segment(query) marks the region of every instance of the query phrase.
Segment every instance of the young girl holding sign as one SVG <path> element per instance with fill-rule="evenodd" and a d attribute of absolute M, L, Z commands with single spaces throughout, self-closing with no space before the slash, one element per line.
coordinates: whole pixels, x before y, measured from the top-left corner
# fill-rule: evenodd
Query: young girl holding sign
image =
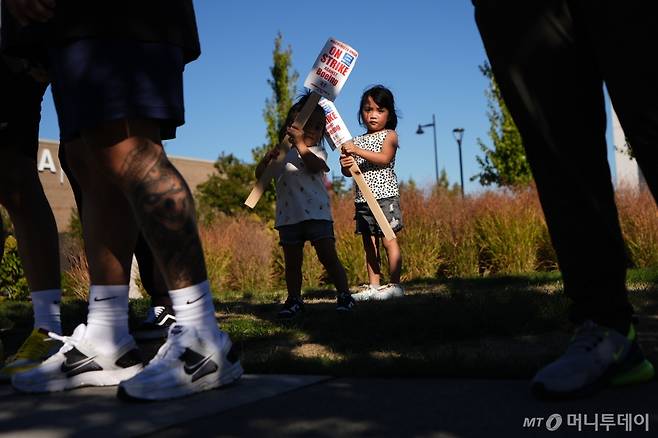
<path fill-rule="evenodd" d="M 288 134 L 293 145 L 284 161 L 284 168 L 276 183 L 276 212 L 275 227 L 278 231 L 285 261 L 285 276 L 288 294 L 285 304 L 278 314 L 279 318 L 293 318 L 303 311 L 303 302 L 301 296 L 303 249 L 306 241 L 310 241 L 314 247 L 320 261 L 328 272 L 338 292 L 336 311 L 350 311 L 354 305 L 354 301 L 349 292 L 346 274 L 336 252 L 329 196 L 324 183 L 323 173 L 329 170 L 326 163 L 327 154 L 321 142 L 325 131 L 325 115 L 323 109 L 317 105 L 303 130 L 293 126 L 293 121 L 310 95 L 306 95 L 290 108 L 284 127 L 280 133 L 280 141 Z M 258 179 L 270 161 L 276 158 L 280 152 L 278 147 L 268 152 L 257 166 L 256 175 Z"/>
<path fill-rule="evenodd" d="M 349 168 L 355 162 L 359 167 L 368 186 L 372 191 L 393 230 L 397 232 L 403 228 L 399 199 L 399 191 L 397 177 L 394 170 L 395 158 L 398 147 L 398 137 L 395 131 L 397 119 L 393 94 L 385 87 L 378 85 L 365 91 L 362 95 L 358 117 L 360 125 L 366 127 L 367 133 L 357 137 L 343 145 L 340 161 L 343 175 L 350 176 Z M 404 295 L 400 280 L 402 258 L 397 239 L 390 240 L 382 239 L 383 234 L 359 189 L 355 184 L 355 208 L 356 232 L 362 236 L 366 258 L 369 281 L 367 290 L 352 295 L 357 301 L 370 300 L 382 300 Z M 385 286 L 380 286 L 380 240 L 382 241 L 388 259 L 390 283 Z"/>

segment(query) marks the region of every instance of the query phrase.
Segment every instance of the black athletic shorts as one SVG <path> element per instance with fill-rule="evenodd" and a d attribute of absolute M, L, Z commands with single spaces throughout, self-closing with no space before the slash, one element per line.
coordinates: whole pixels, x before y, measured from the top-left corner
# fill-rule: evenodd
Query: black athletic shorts
<path fill-rule="evenodd" d="M 162 139 L 174 138 L 177 127 L 184 124 L 183 80 L 184 61 L 182 49 L 174 45 L 162 43 L 148 43 L 129 40 L 97 39 L 82 39 L 61 47 L 56 47 L 49 50 L 53 96 L 58 116 L 61 142 L 77 139 L 82 130 L 95 128 L 105 122 L 123 119 L 152 119 L 160 122 Z"/>

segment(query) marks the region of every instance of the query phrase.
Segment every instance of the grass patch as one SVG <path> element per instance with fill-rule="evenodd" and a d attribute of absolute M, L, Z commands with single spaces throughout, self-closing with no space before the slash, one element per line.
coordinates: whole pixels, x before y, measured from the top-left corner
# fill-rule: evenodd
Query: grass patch
<path fill-rule="evenodd" d="M 420 279 L 407 283 L 407 296 L 402 299 L 380 302 L 359 303 L 352 314 L 342 314 L 335 311 L 334 291 L 320 288 L 305 291 L 306 312 L 295 321 L 281 322 L 275 317 L 285 294 L 283 290 L 247 294 L 241 292 L 217 294 L 215 301 L 217 315 L 222 327 L 242 351 L 243 367 L 249 373 L 302 373 L 347 376 L 434 376 L 498 378 L 528 378 L 540 366 L 563 351 L 572 328 L 567 318 L 569 299 L 563 294 L 559 273 L 552 272 L 523 275 L 444 279 Z M 630 297 L 639 314 L 658 315 L 658 270 L 633 270 L 628 273 Z M 30 303 L 5 301 L 0 304 L 0 321 L 13 321 L 13 327 L 0 333 L 7 352 L 14 351 L 32 327 L 32 313 Z M 70 333 L 74 327 L 85 319 L 86 307 L 84 301 L 64 300 L 62 308 L 65 331 Z M 135 300 L 131 303 L 130 322 L 134 326 L 142 319 L 149 305 L 146 300 Z M 645 349 L 651 359 L 658 360 L 658 349 Z M 643 325 L 640 330 L 654 330 Z"/>

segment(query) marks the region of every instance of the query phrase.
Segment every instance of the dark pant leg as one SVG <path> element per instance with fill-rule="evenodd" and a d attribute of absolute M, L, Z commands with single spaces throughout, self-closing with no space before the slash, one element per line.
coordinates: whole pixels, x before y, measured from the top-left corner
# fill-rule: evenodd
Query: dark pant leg
<path fill-rule="evenodd" d="M 152 252 L 140 230 L 135 249 L 135 256 L 137 260 L 140 272 L 140 277 L 143 285 L 150 297 L 152 306 L 171 306 L 172 302 L 163 278 L 159 271 Z"/>
<path fill-rule="evenodd" d="M 135 256 L 137 260 L 140 272 L 140 277 L 145 290 L 150 297 L 153 306 L 170 306 L 171 302 L 166 285 L 156 266 L 152 253 L 141 232 L 138 235 L 135 251 Z M 74 195 L 80 218 L 82 218 L 83 199 L 81 189 L 77 181 L 74 177 L 68 164 L 66 157 L 66 153 L 64 144 L 60 144 L 59 155 L 60 164 L 68 178 Z"/>
<path fill-rule="evenodd" d="M 655 200 L 658 196 L 658 68 L 653 60 L 658 40 L 658 2 L 634 0 L 581 0 L 582 13 L 586 17 L 587 28 L 595 45 L 596 52 L 611 100 L 648 186 Z"/>
<path fill-rule="evenodd" d="M 522 136 L 563 278 L 566 293 L 574 300 L 572 318 L 576 323 L 588 318 L 604 325 L 626 330 L 632 314 L 625 286 L 625 276 L 627 261 L 617 213 L 607 156 L 605 133 L 606 119 L 602 77 L 587 33 L 565 0 L 538 1 L 514 0 L 475 0 L 476 20 L 497 82 Z"/>

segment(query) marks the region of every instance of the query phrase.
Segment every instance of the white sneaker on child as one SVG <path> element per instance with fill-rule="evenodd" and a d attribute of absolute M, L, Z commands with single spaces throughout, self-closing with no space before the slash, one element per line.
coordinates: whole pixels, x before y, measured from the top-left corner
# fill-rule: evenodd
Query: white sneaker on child
<path fill-rule="evenodd" d="M 389 284 L 382 286 L 378 288 L 377 293 L 371 299 L 378 300 L 385 300 L 393 298 L 396 298 L 404 296 L 404 290 L 400 284 L 396 283 L 389 283 Z"/>
<path fill-rule="evenodd" d="M 86 386 L 109 386 L 118 385 L 120 381 L 127 379 L 133 376 L 143 368 L 141 356 L 133 338 L 129 335 L 120 341 L 115 351 L 111 354 L 101 353 L 94 347 L 93 340 L 85 339 L 86 325 L 81 323 L 69 337 L 49 333 L 50 337 L 64 343 L 59 351 L 47 359 L 38 366 L 27 371 L 15 374 L 12 378 L 12 386 L 19 391 L 32 393 L 55 392 Z"/>
<path fill-rule="evenodd" d="M 221 331 L 216 338 L 201 338 L 195 327 L 176 324 L 171 327 L 166 341 L 143 371 L 119 385 L 118 398 L 130 400 L 162 400 L 180 397 L 230 384 L 241 377 L 243 370 L 233 350 L 228 334 Z"/>
<path fill-rule="evenodd" d="M 352 294 L 352 298 L 356 301 L 367 301 L 372 299 L 379 289 L 369 284 L 364 284 L 359 287 L 357 293 Z"/>

